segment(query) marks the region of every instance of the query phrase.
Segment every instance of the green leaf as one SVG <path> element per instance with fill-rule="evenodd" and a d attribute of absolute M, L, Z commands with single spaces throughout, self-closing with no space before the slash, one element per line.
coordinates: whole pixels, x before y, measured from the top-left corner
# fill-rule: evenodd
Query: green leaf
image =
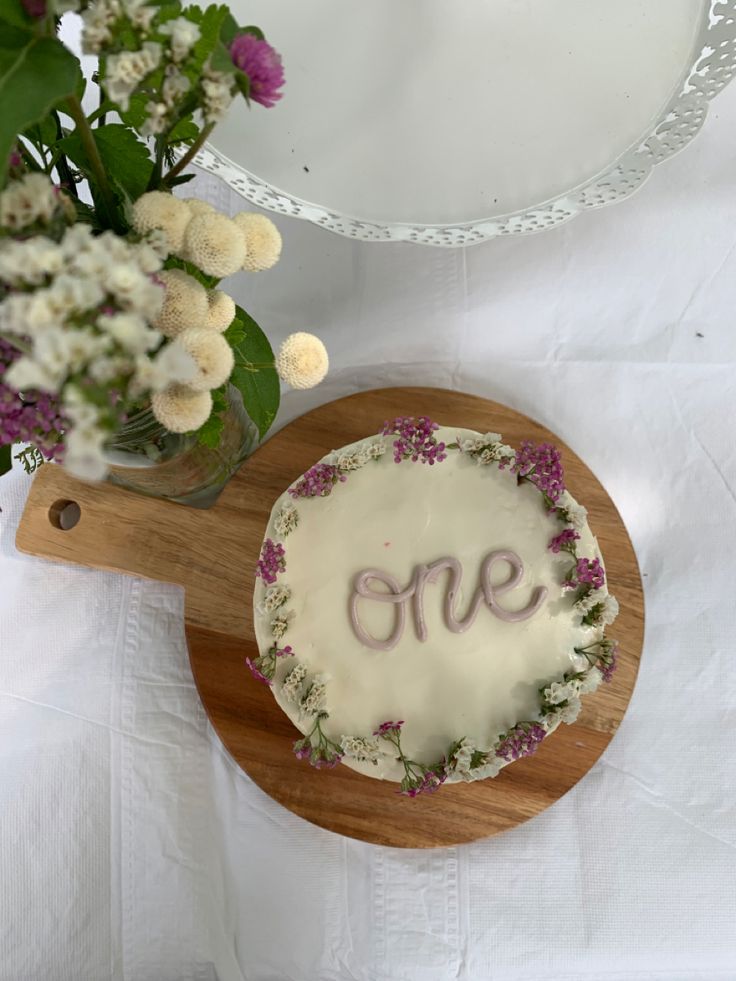
<path fill-rule="evenodd" d="M 220 31 L 220 39 L 225 46 L 229 46 L 237 34 L 240 30 L 236 20 L 228 10 L 228 13 L 223 20 Z"/>
<path fill-rule="evenodd" d="M 250 34 L 254 36 L 260 40 L 265 40 L 265 36 L 262 30 L 256 26 L 250 25 L 239 29 L 238 33 L 243 34 Z"/>
<path fill-rule="evenodd" d="M 1 476 L 10 471 L 12 466 L 11 451 L 12 448 L 10 444 L 0 446 L 0 476 Z"/>
<path fill-rule="evenodd" d="M 78 78 L 79 62 L 69 50 L 56 38 L 34 37 L 21 47 L 6 47 L 9 41 L 8 32 L 3 28 L 0 32 L 0 119 L 0 186 L 5 182 L 9 154 L 18 133 L 43 119 L 58 101 L 74 93 Z"/>
<path fill-rule="evenodd" d="M 262 439 L 276 418 L 280 400 L 280 382 L 274 366 L 274 355 L 268 339 L 256 322 L 241 307 L 236 307 L 236 318 L 224 335 L 232 347 L 235 358 L 235 365 L 229 381 L 241 392 L 246 410 L 258 429 Z"/>
<path fill-rule="evenodd" d="M 47 147 L 54 145 L 57 141 L 57 128 L 55 118 L 51 115 L 47 115 L 39 122 L 27 128 L 23 134 L 26 137 L 37 146 L 40 145 Z"/>
<path fill-rule="evenodd" d="M 193 173 L 187 174 L 180 174 L 173 178 L 167 181 L 167 186 L 171 188 L 184 184 L 192 180 L 197 175 Z"/>
<path fill-rule="evenodd" d="M 235 75 L 237 86 L 241 93 L 248 102 L 250 93 L 250 80 L 248 76 L 241 71 L 237 71 Z"/>
<path fill-rule="evenodd" d="M 211 392 L 213 400 L 213 408 L 209 418 L 200 428 L 196 434 L 199 443 L 212 449 L 216 449 L 219 445 L 224 426 L 222 414 L 229 407 L 226 392 L 226 385 L 222 387 Z"/>
<path fill-rule="evenodd" d="M 189 115 L 178 122 L 169 135 L 167 139 L 168 144 L 172 145 L 180 143 L 190 143 L 194 141 L 199 134 L 199 128 L 194 121 L 192 115 Z"/>
<path fill-rule="evenodd" d="M 194 77 L 198 77 L 205 62 L 220 43 L 220 37 L 223 24 L 229 15 L 228 6 L 212 4 L 203 12 L 197 7 L 187 7 L 184 11 L 184 16 L 198 24 L 200 36 L 193 48 L 187 63 L 186 74 L 194 73 Z"/>
<path fill-rule="evenodd" d="M 233 62 L 228 49 L 223 43 L 219 42 L 214 48 L 210 57 L 210 64 L 213 70 L 225 73 L 234 73 L 238 70 Z"/>
<path fill-rule="evenodd" d="M 139 142 L 132 130 L 121 124 L 111 123 L 92 130 L 104 167 L 112 181 L 133 201 L 145 192 L 154 165 L 145 145 Z M 74 132 L 59 143 L 59 147 L 74 163 L 80 169 L 93 181 L 93 176 L 87 154 L 78 133 Z"/>

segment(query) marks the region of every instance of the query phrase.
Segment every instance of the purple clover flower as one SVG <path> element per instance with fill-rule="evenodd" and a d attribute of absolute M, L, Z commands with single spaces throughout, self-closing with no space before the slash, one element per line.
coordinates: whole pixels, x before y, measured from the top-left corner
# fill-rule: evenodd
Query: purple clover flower
<path fill-rule="evenodd" d="M 404 724 L 403 720 L 394 722 L 388 721 L 381 723 L 377 729 L 373 733 L 374 736 L 386 736 L 387 734 L 395 732 L 400 733 L 401 729 Z"/>
<path fill-rule="evenodd" d="M 399 437 L 393 442 L 394 454 L 394 460 L 397 464 L 407 459 L 413 462 L 419 461 L 433 465 L 446 459 L 446 446 L 444 442 L 437 442 L 434 432 L 439 429 L 438 424 L 433 422 L 426 416 L 421 416 L 416 419 L 412 417 L 398 417 L 392 421 L 385 422 L 382 432 L 383 435 L 395 435 Z"/>
<path fill-rule="evenodd" d="M 59 459 L 63 454 L 62 433 L 67 424 L 59 412 L 59 405 L 55 397 L 45 392 L 24 393 L 22 399 L 19 393 L 0 380 L 0 445 L 19 443 L 31 443 L 37 446 L 47 459 Z M 21 356 L 19 351 L 12 345 L 0 338 L 0 379 L 4 376 L 9 366 Z"/>
<path fill-rule="evenodd" d="M 518 475 L 519 479 L 524 479 L 534 484 L 549 500 L 554 505 L 565 490 L 564 477 L 560 454 L 556 447 L 549 443 L 536 444 L 531 441 L 523 441 L 511 465 L 511 470 Z M 500 469 L 504 469 L 507 461 L 502 460 L 499 465 Z"/>
<path fill-rule="evenodd" d="M 526 756 L 532 755 L 545 737 L 546 733 L 543 727 L 536 723 L 520 723 L 508 732 L 496 748 L 496 755 L 510 762 Z"/>
<path fill-rule="evenodd" d="M 235 37 L 230 47 L 230 53 L 233 63 L 249 77 L 249 97 L 266 108 L 273 107 L 283 94 L 278 90 L 284 85 L 285 80 L 281 57 L 268 42 L 248 32 Z"/>
<path fill-rule="evenodd" d="M 250 658 L 246 658 L 246 664 L 254 677 L 260 682 L 265 684 L 270 687 L 272 686 L 273 682 L 260 671 L 256 665 Z"/>
<path fill-rule="evenodd" d="M 269 537 L 263 544 L 259 561 L 256 568 L 256 576 L 260 576 L 264 582 L 270 585 L 276 582 L 277 577 L 281 572 L 285 571 L 286 566 L 285 561 L 285 551 L 283 545 L 274 542 Z"/>
<path fill-rule="evenodd" d="M 289 488 L 288 493 L 294 498 L 326 497 L 331 493 L 334 486 L 337 482 L 345 482 L 347 478 L 337 467 L 329 464 L 319 463 L 307 470 L 293 487 Z"/>
<path fill-rule="evenodd" d="M 548 546 L 549 550 L 554 553 L 558 553 L 562 550 L 569 551 L 574 553 L 575 548 L 574 543 L 576 540 L 580 540 L 580 535 L 572 529 L 567 528 L 551 540 Z"/>

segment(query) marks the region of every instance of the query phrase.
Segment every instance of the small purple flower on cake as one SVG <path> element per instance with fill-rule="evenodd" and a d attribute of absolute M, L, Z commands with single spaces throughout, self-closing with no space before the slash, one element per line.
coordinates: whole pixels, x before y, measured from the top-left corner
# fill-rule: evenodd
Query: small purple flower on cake
<path fill-rule="evenodd" d="M 306 737 L 302 739 L 295 741 L 293 745 L 293 751 L 298 760 L 308 759 L 311 757 L 312 751 L 312 747 L 311 740 Z"/>
<path fill-rule="evenodd" d="M 545 737 L 546 733 L 543 727 L 536 723 L 520 723 L 512 729 L 508 731 L 503 739 L 496 747 L 496 755 L 510 762 L 533 754 Z"/>
<path fill-rule="evenodd" d="M 334 465 L 319 463 L 305 472 L 293 487 L 289 488 L 288 493 L 295 498 L 303 497 L 307 498 L 328 496 L 337 482 L 345 482 L 347 477 Z"/>
<path fill-rule="evenodd" d="M 246 664 L 256 680 L 270 687 L 273 683 L 273 681 L 261 672 L 254 661 L 249 658 L 246 658 Z"/>
<path fill-rule="evenodd" d="M 439 428 L 438 424 L 433 422 L 426 416 L 416 417 L 398 417 L 392 421 L 385 422 L 382 432 L 383 435 L 394 435 L 398 437 L 393 443 L 394 460 L 397 464 L 407 459 L 413 462 L 419 461 L 433 465 L 446 459 L 446 445 L 442 442 L 438 442 L 434 434 Z"/>
<path fill-rule="evenodd" d="M 511 465 L 511 471 L 517 474 L 519 481 L 525 480 L 535 485 L 546 497 L 550 505 L 554 505 L 565 491 L 564 476 L 560 453 L 554 445 L 547 443 L 536 444 L 531 441 L 523 441 Z M 500 469 L 505 469 L 506 461 L 502 459 L 499 465 Z"/>
<path fill-rule="evenodd" d="M 230 47 L 230 53 L 233 63 L 249 77 L 249 97 L 266 108 L 272 108 L 283 95 L 279 90 L 284 84 L 285 80 L 281 57 L 268 42 L 250 33 L 244 33 L 234 39 Z"/>
<path fill-rule="evenodd" d="M 618 666 L 618 642 L 612 641 L 610 652 L 607 652 L 605 658 L 602 658 L 597 667 L 601 673 L 603 682 L 610 683 L 612 677 Z"/>
<path fill-rule="evenodd" d="M 394 722 L 388 721 L 381 723 L 377 729 L 373 733 L 374 736 L 380 736 L 384 737 L 392 733 L 400 733 L 401 729 L 404 724 L 403 720 Z"/>
<path fill-rule="evenodd" d="M 261 555 L 256 568 L 256 576 L 261 577 L 266 584 L 271 585 L 276 582 L 277 577 L 281 572 L 285 571 L 286 566 L 285 561 L 285 551 L 283 545 L 276 543 L 270 538 L 265 540 L 261 551 Z"/>
<path fill-rule="evenodd" d="M 562 550 L 575 554 L 575 541 L 580 540 L 580 535 L 572 529 L 569 528 L 564 530 L 550 541 L 548 548 L 554 553 L 558 553 Z"/>
<path fill-rule="evenodd" d="M 424 774 L 420 782 L 400 790 L 399 794 L 407 797 L 414 798 L 424 793 L 432 793 L 438 790 L 446 780 L 446 774 L 443 772 L 439 773 L 429 768 Z"/>
<path fill-rule="evenodd" d="M 582 586 L 587 586 L 592 590 L 600 589 L 605 583 L 605 571 L 598 558 L 593 559 L 579 558 L 569 577 L 563 584 L 564 588 L 572 589 Z"/>

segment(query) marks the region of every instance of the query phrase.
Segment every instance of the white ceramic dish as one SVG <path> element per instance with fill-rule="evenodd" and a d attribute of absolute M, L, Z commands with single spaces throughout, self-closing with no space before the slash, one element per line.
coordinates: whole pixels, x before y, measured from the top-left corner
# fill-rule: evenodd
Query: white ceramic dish
<path fill-rule="evenodd" d="M 641 185 L 656 164 L 688 144 L 703 123 L 709 101 L 736 72 L 736 0 L 457 0 L 232 0 L 231 6 L 239 21 L 258 24 L 283 56 L 287 80 L 282 101 L 270 111 L 237 103 L 196 160 L 249 200 L 269 210 L 306 219 L 359 240 L 405 240 L 443 246 L 468 245 L 500 235 L 536 231 L 559 224 L 583 210 L 623 199 Z"/>

